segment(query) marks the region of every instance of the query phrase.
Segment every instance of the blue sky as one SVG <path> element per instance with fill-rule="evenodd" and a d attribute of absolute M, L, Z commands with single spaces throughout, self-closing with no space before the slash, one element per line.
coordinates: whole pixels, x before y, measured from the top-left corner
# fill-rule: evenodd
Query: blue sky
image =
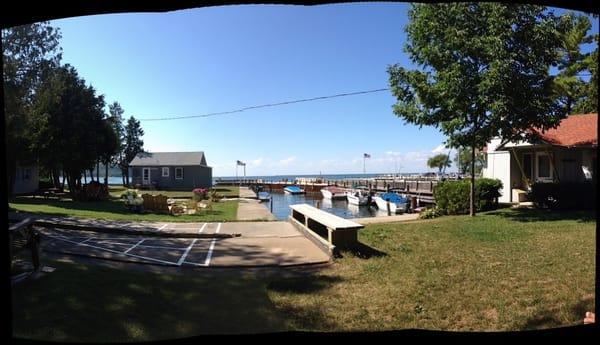
<path fill-rule="evenodd" d="M 141 119 L 175 116 L 185 116 L 227 111 L 250 106 L 388 87 L 386 67 L 397 62 L 408 68 L 412 66 L 404 51 L 407 3 L 354 3 L 315 6 L 270 5 L 242 5 L 201 8 L 164 13 L 135 13 L 88 16 L 51 21 L 62 33 L 63 62 L 74 65 L 81 76 L 111 103 L 118 100 L 126 114 Z M 246 175 L 363 173 L 363 153 L 372 154 L 366 162 L 366 172 L 416 172 L 431 171 L 426 166 L 427 158 L 439 152 L 447 152 L 442 145 L 445 139 L 437 129 L 406 124 L 392 114 L 393 96 L 387 91 L 383 92 L 251 110 L 228 115 L 171 121 L 142 121 L 145 149 L 152 152 L 177 151 L 204 151 L 215 176 L 231 176 L 236 174 L 236 160 L 247 162 Z M 597 21 L 593 29 L 598 32 Z"/>

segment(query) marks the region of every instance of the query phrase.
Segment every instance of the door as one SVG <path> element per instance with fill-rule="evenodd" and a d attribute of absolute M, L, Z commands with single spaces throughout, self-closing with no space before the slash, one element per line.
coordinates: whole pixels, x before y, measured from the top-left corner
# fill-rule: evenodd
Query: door
<path fill-rule="evenodd" d="M 143 168 L 143 179 L 142 184 L 145 185 L 149 185 L 150 183 L 150 169 L 148 168 Z"/>
<path fill-rule="evenodd" d="M 562 159 L 562 168 L 561 181 L 570 182 L 574 182 L 579 180 L 579 170 L 581 169 L 581 165 L 577 161 L 573 159 Z"/>

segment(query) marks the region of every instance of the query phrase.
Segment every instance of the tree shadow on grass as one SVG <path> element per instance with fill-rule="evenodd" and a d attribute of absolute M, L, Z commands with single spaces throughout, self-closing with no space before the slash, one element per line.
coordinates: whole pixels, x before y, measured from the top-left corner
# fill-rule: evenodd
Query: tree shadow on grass
<path fill-rule="evenodd" d="M 337 252 L 335 256 L 339 258 L 343 258 L 345 254 L 350 254 L 358 258 L 363 259 L 369 259 L 372 257 L 384 257 L 389 255 L 384 252 L 380 251 L 365 244 L 360 242 L 357 243 L 357 244 L 351 247 L 346 248 L 342 248 Z"/>
<path fill-rule="evenodd" d="M 595 222 L 596 218 L 596 214 L 595 210 L 582 210 L 564 211 L 544 209 L 538 209 L 516 208 L 517 209 L 490 211 L 491 212 L 486 212 L 486 215 L 495 215 L 503 217 L 513 221 L 525 222 L 548 221 L 572 220 L 584 223 L 589 222 Z"/>
<path fill-rule="evenodd" d="M 205 274 L 202 270 L 193 275 L 181 276 L 143 272 L 123 271 L 92 265 L 54 263 L 55 271 L 39 279 L 26 282 L 13 294 L 13 323 L 16 337 L 51 341 L 82 342 L 121 342 L 175 339 L 206 334 L 259 333 L 285 331 L 284 318 L 269 297 L 261 281 L 252 276 L 228 273 L 222 274 Z"/>
<path fill-rule="evenodd" d="M 530 318 L 523 323 L 518 325 L 517 329 L 526 330 L 530 330 L 571 326 L 571 324 L 564 324 L 564 321 L 558 318 L 556 310 L 543 310 L 543 311 Z M 570 313 L 573 319 L 578 320 L 580 324 L 583 324 L 583 320 L 587 311 L 594 311 L 594 301 L 593 297 L 587 297 L 570 306 Z"/>
<path fill-rule="evenodd" d="M 267 286 L 268 290 L 284 293 L 307 294 L 324 290 L 329 288 L 333 285 L 342 281 L 340 277 L 323 276 L 319 275 L 320 276 L 306 276 L 294 277 L 279 279 L 275 279 L 269 282 Z"/>

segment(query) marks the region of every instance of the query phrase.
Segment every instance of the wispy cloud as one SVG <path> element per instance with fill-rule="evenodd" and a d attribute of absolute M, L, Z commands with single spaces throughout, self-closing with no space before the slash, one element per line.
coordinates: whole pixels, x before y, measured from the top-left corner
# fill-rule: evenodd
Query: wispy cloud
<path fill-rule="evenodd" d="M 446 153 L 450 150 L 447 148 L 446 148 L 444 144 L 441 144 L 435 148 L 430 152 L 435 153 Z"/>
<path fill-rule="evenodd" d="M 279 161 L 279 163 L 283 165 L 287 165 L 295 161 L 296 159 L 295 155 L 290 157 L 286 158 Z"/>

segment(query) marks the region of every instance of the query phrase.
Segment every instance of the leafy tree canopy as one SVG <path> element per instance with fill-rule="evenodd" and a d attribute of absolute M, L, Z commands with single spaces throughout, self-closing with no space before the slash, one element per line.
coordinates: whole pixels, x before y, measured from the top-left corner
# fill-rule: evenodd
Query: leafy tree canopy
<path fill-rule="evenodd" d="M 447 154 L 438 154 L 428 159 L 427 164 L 430 168 L 437 168 L 440 173 L 444 167 L 450 167 L 452 162 L 452 161 Z"/>

